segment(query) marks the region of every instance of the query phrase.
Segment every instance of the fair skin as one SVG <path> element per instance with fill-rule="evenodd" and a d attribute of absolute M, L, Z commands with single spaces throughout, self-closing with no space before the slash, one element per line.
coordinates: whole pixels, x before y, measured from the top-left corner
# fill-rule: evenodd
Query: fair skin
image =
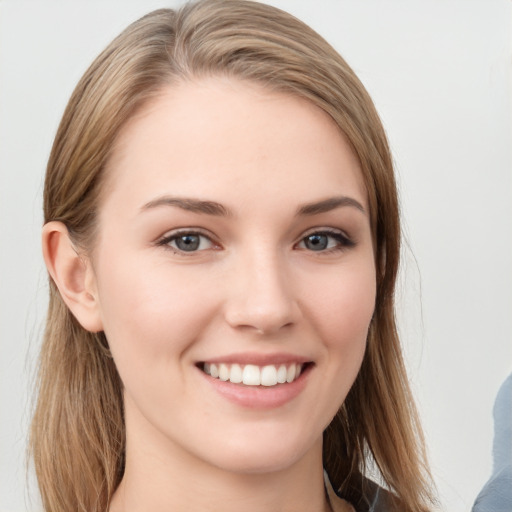
<path fill-rule="evenodd" d="M 124 126 L 108 165 L 94 251 L 85 256 L 76 253 L 61 223 L 49 223 L 44 227 L 43 242 L 46 263 L 67 305 L 86 329 L 105 332 L 124 387 L 127 445 L 125 474 L 111 504 L 111 511 L 295 511 L 328 510 L 324 489 L 322 463 L 322 433 L 345 398 L 360 368 L 375 301 L 375 267 L 366 193 L 358 161 L 330 117 L 307 101 L 230 79 L 212 78 L 167 88 Z"/>

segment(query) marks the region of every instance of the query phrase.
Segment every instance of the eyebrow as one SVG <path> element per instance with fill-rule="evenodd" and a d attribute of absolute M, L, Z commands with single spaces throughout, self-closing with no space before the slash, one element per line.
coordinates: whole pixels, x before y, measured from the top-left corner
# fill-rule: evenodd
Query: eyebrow
<path fill-rule="evenodd" d="M 221 216 L 225 217 L 233 215 L 230 209 L 217 202 L 190 198 L 183 198 L 171 196 L 163 196 L 150 201 L 141 207 L 142 212 L 143 211 L 163 206 L 170 206 L 179 208 L 196 213 L 217 216 Z M 367 214 L 363 206 L 360 202 L 353 198 L 345 196 L 337 196 L 323 200 L 302 205 L 297 210 L 296 216 L 311 216 L 331 211 L 341 207 L 353 207 L 365 214 Z"/>
<path fill-rule="evenodd" d="M 170 196 L 163 196 L 147 203 L 140 209 L 144 211 L 162 206 L 172 206 L 196 213 L 218 216 L 231 216 L 232 214 L 230 210 L 221 204 L 213 201 L 209 201 L 190 198 L 182 198 Z"/>
<path fill-rule="evenodd" d="M 338 196 L 316 202 L 305 204 L 299 207 L 296 215 L 308 216 L 320 214 L 342 207 L 353 207 L 365 214 L 367 214 L 363 206 L 360 202 L 353 198 L 345 196 Z"/>

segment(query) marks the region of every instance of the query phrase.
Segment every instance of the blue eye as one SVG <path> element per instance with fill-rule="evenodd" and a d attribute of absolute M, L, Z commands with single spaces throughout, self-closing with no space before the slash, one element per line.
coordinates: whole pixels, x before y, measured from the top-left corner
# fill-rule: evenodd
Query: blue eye
<path fill-rule="evenodd" d="M 324 234 L 312 234 L 304 239 L 304 244 L 307 249 L 315 251 L 321 251 L 327 249 L 329 246 L 329 237 Z"/>
<path fill-rule="evenodd" d="M 173 249 L 177 252 L 196 252 L 212 248 L 214 243 L 206 236 L 195 232 L 178 232 L 170 235 L 161 240 L 157 245 L 167 246 Z"/>
<path fill-rule="evenodd" d="M 324 231 L 320 232 L 315 232 L 308 235 L 301 240 L 298 245 L 299 248 L 306 249 L 311 251 L 318 252 L 340 249 L 354 246 L 353 242 L 340 232 L 329 232 Z"/>

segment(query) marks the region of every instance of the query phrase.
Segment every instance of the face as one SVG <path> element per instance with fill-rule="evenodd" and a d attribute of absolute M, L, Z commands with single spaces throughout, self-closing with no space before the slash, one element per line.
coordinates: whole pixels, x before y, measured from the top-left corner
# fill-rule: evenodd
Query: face
<path fill-rule="evenodd" d="M 366 193 L 358 161 L 335 125 L 325 113 L 305 100 L 264 90 L 255 85 L 219 78 L 170 87 L 125 126 L 107 169 L 105 192 L 100 211 L 98 241 L 91 259 L 100 318 L 124 386 L 128 447 L 143 443 L 146 449 L 178 461 L 192 461 L 238 472 L 265 472 L 289 467 L 321 447 L 322 434 L 346 396 L 360 368 L 375 300 L 375 269 Z"/>

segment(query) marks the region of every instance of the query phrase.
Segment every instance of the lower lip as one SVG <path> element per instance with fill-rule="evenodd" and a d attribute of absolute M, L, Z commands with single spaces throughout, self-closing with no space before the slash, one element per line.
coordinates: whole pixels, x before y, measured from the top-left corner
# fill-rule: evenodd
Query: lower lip
<path fill-rule="evenodd" d="M 312 369 L 312 365 L 308 365 L 297 379 L 291 383 L 278 384 L 274 386 L 249 386 L 241 384 L 236 384 L 211 377 L 198 368 L 202 375 L 211 387 L 220 395 L 235 404 L 246 408 L 259 409 L 271 409 L 280 407 L 290 402 L 300 394 L 306 385 L 309 374 Z"/>

